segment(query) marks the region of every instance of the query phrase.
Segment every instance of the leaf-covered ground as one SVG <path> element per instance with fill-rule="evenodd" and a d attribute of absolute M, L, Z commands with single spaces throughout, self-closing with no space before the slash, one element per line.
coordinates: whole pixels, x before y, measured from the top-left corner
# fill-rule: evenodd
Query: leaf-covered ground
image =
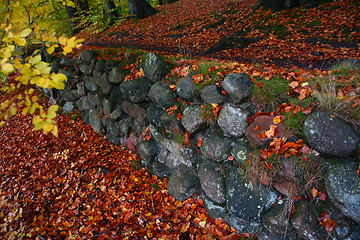
<path fill-rule="evenodd" d="M 0 239 L 7 239 L 153 239 L 206 239 L 241 239 L 240 235 L 223 221 L 210 218 L 205 210 L 202 200 L 195 197 L 182 202 L 178 201 L 167 193 L 167 179 L 160 180 L 156 176 L 152 176 L 140 167 L 139 157 L 123 148 L 109 143 L 100 135 L 94 132 L 90 126 L 84 124 L 75 113 L 69 115 L 58 115 L 59 137 L 33 130 L 32 117 L 19 114 L 9 120 L 1 130 L 0 141 Z M 0 95 L 0 100 L 4 101 L 4 95 Z M 43 105 L 47 99 L 43 98 Z"/>
<path fill-rule="evenodd" d="M 180 53 L 190 56 L 205 56 L 224 59 L 280 65 L 289 67 L 293 65 L 304 68 L 325 68 L 335 61 L 341 59 L 355 57 L 360 58 L 359 44 L 360 40 L 360 3 L 356 0 L 344 0 L 324 3 L 315 8 L 300 8 L 273 14 L 269 11 L 260 11 L 251 12 L 257 1 L 232 1 L 214 0 L 210 1 L 192 0 L 182 0 L 175 3 L 157 7 L 161 12 L 151 17 L 139 20 L 129 19 L 101 32 L 91 31 L 84 31 L 77 36 L 87 39 L 85 44 L 107 46 L 123 46 L 175 53 Z"/>

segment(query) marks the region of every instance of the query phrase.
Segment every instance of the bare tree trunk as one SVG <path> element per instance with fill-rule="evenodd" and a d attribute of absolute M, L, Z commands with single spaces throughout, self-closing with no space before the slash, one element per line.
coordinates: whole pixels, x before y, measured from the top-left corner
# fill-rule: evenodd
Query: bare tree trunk
<path fill-rule="evenodd" d="M 270 9 L 274 12 L 276 12 L 292 8 L 297 7 L 303 6 L 309 4 L 309 5 L 313 5 L 315 4 L 317 0 L 259 0 L 259 2 L 255 8 L 254 7 L 254 11 L 260 9 L 262 6 L 264 10 L 265 9 Z"/>
<path fill-rule="evenodd" d="M 136 18 L 143 18 L 146 16 L 151 16 L 159 11 L 151 6 L 146 0 L 128 0 L 129 8 L 129 15 L 131 18 L 134 14 Z"/>
<path fill-rule="evenodd" d="M 110 24 L 113 25 L 116 19 L 120 18 L 120 14 L 118 12 L 114 2 L 112 1 L 114 0 L 105 0 L 106 7 L 107 13 L 108 16 L 110 20 Z"/>
<path fill-rule="evenodd" d="M 78 29 L 79 21 L 78 16 L 78 12 L 76 8 L 65 5 L 65 8 L 69 19 L 71 24 L 72 29 L 72 33 L 73 35 L 77 33 L 80 29 Z"/>

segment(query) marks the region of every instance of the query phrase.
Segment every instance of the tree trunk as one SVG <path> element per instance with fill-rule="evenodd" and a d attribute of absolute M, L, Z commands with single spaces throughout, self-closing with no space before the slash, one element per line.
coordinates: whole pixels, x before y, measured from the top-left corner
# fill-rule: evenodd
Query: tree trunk
<path fill-rule="evenodd" d="M 114 2 L 112 1 L 114 0 L 105 0 L 106 7 L 107 13 L 108 18 L 109 16 L 111 26 L 113 23 L 114 25 L 115 20 L 119 18 L 120 18 L 120 14 L 118 12 Z"/>
<path fill-rule="evenodd" d="M 317 1 L 318 0 L 260 0 L 256 7 L 253 9 L 256 10 L 262 7 L 264 8 L 262 9 L 270 9 L 274 12 L 285 10 L 296 7 L 300 7 L 308 4 L 311 5 L 315 5 Z"/>
<path fill-rule="evenodd" d="M 72 29 L 72 33 L 73 35 L 77 33 L 80 29 L 78 28 L 79 24 L 78 13 L 77 9 L 69 6 L 65 5 L 65 8 L 69 19 L 71 24 Z"/>
<path fill-rule="evenodd" d="M 136 18 L 143 18 L 147 16 L 151 16 L 159 11 L 151 6 L 146 0 L 128 0 L 129 10 L 129 15 L 131 18 L 134 14 Z"/>

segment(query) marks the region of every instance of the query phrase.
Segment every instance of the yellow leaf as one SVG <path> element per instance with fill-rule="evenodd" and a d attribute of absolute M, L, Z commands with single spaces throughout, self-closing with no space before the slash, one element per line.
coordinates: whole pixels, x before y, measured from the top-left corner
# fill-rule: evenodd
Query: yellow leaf
<path fill-rule="evenodd" d="M 10 105 L 10 101 L 8 100 L 5 101 L 0 104 L 0 110 L 4 110 L 6 108 Z"/>
<path fill-rule="evenodd" d="M 0 127 L 3 127 L 5 125 L 5 121 L 0 121 Z"/>
<path fill-rule="evenodd" d="M 28 113 L 29 109 L 29 107 L 26 107 L 22 109 L 22 113 L 20 114 L 25 115 Z"/>
<path fill-rule="evenodd" d="M 207 221 L 202 221 L 200 223 L 199 221 L 199 225 L 204 228 L 205 228 L 206 222 Z"/>
<path fill-rule="evenodd" d="M 29 28 L 22 30 L 19 35 L 20 37 L 24 38 L 28 36 L 28 35 L 33 31 Z"/>
<path fill-rule="evenodd" d="M 1 68 L 6 74 L 9 74 L 13 72 L 14 71 L 14 67 L 13 65 L 9 63 L 6 63 L 2 65 Z"/>
<path fill-rule="evenodd" d="M 9 114 L 13 116 L 17 114 L 17 108 L 15 106 L 11 106 L 13 107 L 10 107 L 9 113 L 11 113 Z"/>
<path fill-rule="evenodd" d="M 65 56 L 66 54 L 71 52 L 72 50 L 72 48 L 68 46 L 64 46 L 66 47 L 63 47 L 64 53 Z"/>
<path fill-rule="evenodd" d="M 29 88 L 29 89 L 25 91 L 26 92 L 24 93 L 29 95 L 33 94 L 35 90 L 33 88 Z"/>
<path fill-rule="evenodd" d="M 61 38 L 60 36 L 58 40 L 61 45 L 66 46 L 67 44 L 66 45 L 67 41 L 67 38 L 61 36 Z"/>
<path fill-rule="evenodd" d="M 48 112 L 54 112 L 58 111 L 59 107 L 58 105 L 53 105 L 48 108 Z"/>
<path fill-rule="evenodd" d="M 41 59 L 41 55 L 37 55 L 34 57 L 30 57 L 29 62 L 30 64 L 35 65 L 39 63 L 40 63 Z"/>
<path fill-rule="evenodd" d="M 51 78 L 55 81 L 60 81 L 62 82 L 68 79 L 67 78 L 64 74 L 61 73 L 57 74 L 53 73 L 52 75 L 51 73 Z"/>
<path fill-rule="evenodd" d="M 40 62 L 33 67 L 37 68 L 35 69 L 42 70 L 49 66 L 49 63 L 47 63 L 42 61 Z"/>
<path fill-rule="evenodd" d="M 15 59 L 14 62 L 15 68 L 19 69 L 23 67 L 23 65 L 20 60 L 21 59 Z"/>
<path fill-rule="evenodd" d="M 48 133 L 53 130 L 54 125 L 46 123 L 45 123 L 42 128 L 45 133 Z"/>
<path fill-rule="evenodd" d="M 276 116 L 273 120 L 273 123 L 276 124 L 280 123 L 282 121 L 281 116 L 282 115 L 280 115 Z"/>
<path fill-rule="evenodd" d="M 57 137 L 58 135 L 58 128 L 55 124 L 51 132 L 53 135 Z"/>
<path fill-rule="evenodd" d="M 48 54 L 51 54 L 55 51 L 55 47 L 53 46 L 49 47 L 47 50 Z"/>
<path fill-rule="evenodd" d="M 23 38 L 15 38 L 14 40 L 16 44 L 20 45 L 21 46 L 25 46 L 26 44 L 26 40 Z"/>

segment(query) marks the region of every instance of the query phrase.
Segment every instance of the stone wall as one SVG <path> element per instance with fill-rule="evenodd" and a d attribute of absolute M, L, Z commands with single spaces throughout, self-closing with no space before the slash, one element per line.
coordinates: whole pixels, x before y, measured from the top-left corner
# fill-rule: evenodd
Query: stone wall
<path fill-rule="evenodd" d="M 304 199 L 297 202 L 296 212 L 290 220 L 283 214 L 286 210 L 285 200 L 293 197 L 294 180 L 284 176 L 277 187 L 260 184 L 253 186 L 245 180 L 243 170 L 238 165 L 245 162 L 253 147 L 266 146 L 270 139 L 260 140 L 255 138 L 258 132 L 254 131 L 254 125 L 249 126 L 247 119 L 255 114 L 256 110 L 248 100 L 250 96 L 253 83 L 246 73 L 232 73 L 226 76 L 220 87 L 214 83 L 199 90 L 191 76 L 182 78 L 178 82 L 175 89 L 164 77 L 171 71 L 169 66 L 158 54 L 150 53 L 137 67 L 144 69 L 144 76 L 125 82 L 126 75 L 131 74 L 117 61 L 96 59 L 96 51 L 84 50 L 77 60 L 68 58 L 58 59 L 46 54 L 46 59 L 51 63 L 52 71 L 64 73 L 68 78 L 65 89 L 60 91 L 53 89 L 43 89 L 50 102 L 62 106 L 64 112 L 70 112 L 77 109 L 81 112 L 84 122 L 91 125 L 96 132 L 103 135 L 110 143 L 126 146 L 140 155 L 142 164 L 152 173 L 162 177 L 168 177 L 168 192 L 179 200 L 183 200 L 197 193 L 204 201 L 209 214 L 214 218 L 221 217 L 241 232 L 257 232 L 260 239 L 281 239 L 285 236 L 289 239 L 325 239 L 327 234 L 324 228 L 319 226 L 318 214 L 314 212 L 310 202 Z M 335 235 L 341 239 L 345 236 L 355 240 L 360 232 L 359 221 L 359 202 L 347 204 L 348 208 L 343 211 L 341 207 L 344 203 L 336 193 L 339 183 L 334 180 L 342 166 L 330 168 L 331 179 L 327 182 L 334 194 L 331 201 L 341 206 L 332 208 L 342 219 L 338 224 L 342 226 Z M 349 133 L 354 141 L 347 151 L 347 158 L 353 157 L 358 149 L 359 141 L 358 133 L 350 129 Z M 273 123 L 274 116 L 258 116 L 256 124 L 265 124 L 264 129 Z M 210 104 L 222 106 L 216 118 L 212 114 L 213 109 Z M 280 130 L 280 137 L 297 138 L 290 132 Z M 313 129 L 316 124 L 310 119 L 307 125 L 316 141 Z M 351 194 L 360 201 L 360 189 Z M 348 166 L 350 181 L 354 181 L 355 176 Z M 284 127 L 279 124 L 278 129 Z"/>

